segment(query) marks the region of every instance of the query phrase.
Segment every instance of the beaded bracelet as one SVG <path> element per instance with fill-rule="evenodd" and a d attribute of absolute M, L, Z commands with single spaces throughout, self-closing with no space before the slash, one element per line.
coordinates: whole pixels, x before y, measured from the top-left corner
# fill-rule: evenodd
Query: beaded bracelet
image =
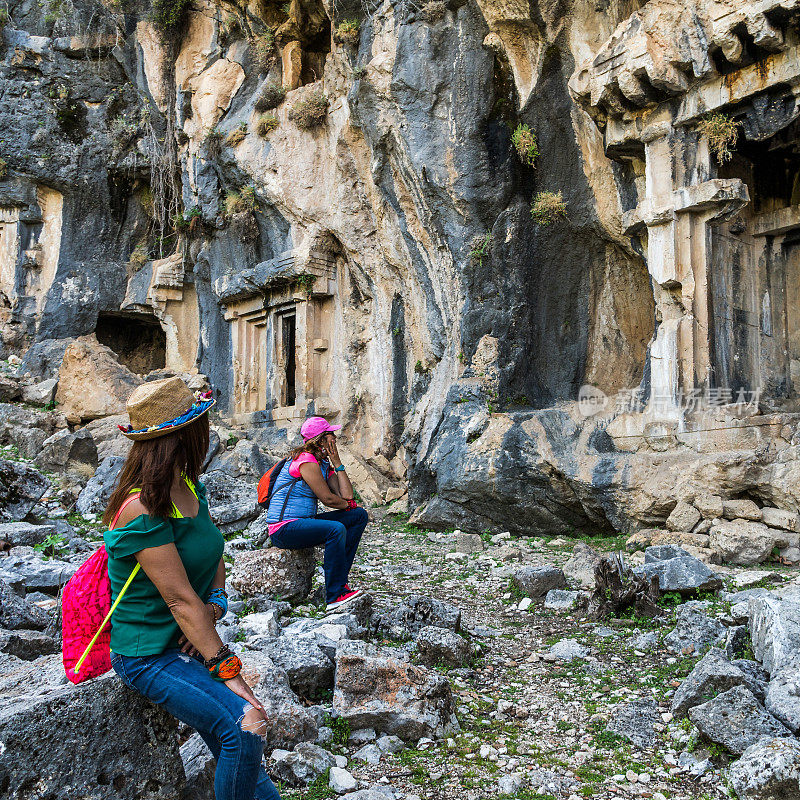
<path fill-rule="evenodd" d="M 212 678 L 221 681 L 226 681 L 236 677 L 240 674 L 242 667 L 242 662 L 235 654 L 227 657 L 219 663 L 209 667 L 209 672 Z"/>
<path fill-rule="evenodd" d="M 224 589 L 219 588 L 211 591 L 206 599 L 206 603 L 214 604 L 221 608 L 222 612 L 220 619 L 227 614 L 228 606 L 228 602 L 227 595 Z"/>

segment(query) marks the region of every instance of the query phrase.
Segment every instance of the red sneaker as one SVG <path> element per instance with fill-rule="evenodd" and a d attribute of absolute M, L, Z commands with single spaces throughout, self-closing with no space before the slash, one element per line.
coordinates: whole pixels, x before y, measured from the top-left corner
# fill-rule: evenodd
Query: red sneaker
<path fill-rule="evenodd" d="M 349 587 L 345 587 L 345 592 L 334 601 L 327 604 L 326 613 L 329 613 L 341 607 L 362 594 L 361 590 L 349 590 Z"/>

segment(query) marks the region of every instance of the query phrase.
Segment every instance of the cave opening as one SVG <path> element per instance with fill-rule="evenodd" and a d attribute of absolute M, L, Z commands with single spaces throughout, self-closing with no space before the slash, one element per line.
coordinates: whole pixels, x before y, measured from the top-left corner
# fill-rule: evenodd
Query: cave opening
<path fill-rule="evenodd" d="M 166 334 L 154 315 L 140 313 L 101 312 L 98 317 L 95 334 L 99 342 L 109 347 L 117 356 L 121 363 L 137 374 L 147 374 L 153 370 L 164 369 L 166 365 Z"/>

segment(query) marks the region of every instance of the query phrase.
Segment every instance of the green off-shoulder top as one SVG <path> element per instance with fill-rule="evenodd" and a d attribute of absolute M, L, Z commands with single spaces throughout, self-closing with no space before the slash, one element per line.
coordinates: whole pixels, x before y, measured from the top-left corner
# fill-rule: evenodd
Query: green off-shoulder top
<path fill-rule="evenodd" d="M 209 592 L 224 549 L 223 536 L 210 518 L 204 485 L 198 482 L 194 487 L 199 501 L 198 515 L 192 518 L 182 517 L 164 518 L 141 515 L 122 527 L 104 532 L 104 540 L 108 556 L 108 570 L 113 603 L 136 564 L 135 554 L 144 549 L 174 542 L 185 569 L 189 580 L 197 595 L 204 599 Z M 124 656 L 145 656 L 161 654 L 168 648 L 176 647 L 181 634 L 175 619 L 157 589 L 141 569 L 137 574 L 114 612 L 111 623 L 111 651 Z"/>

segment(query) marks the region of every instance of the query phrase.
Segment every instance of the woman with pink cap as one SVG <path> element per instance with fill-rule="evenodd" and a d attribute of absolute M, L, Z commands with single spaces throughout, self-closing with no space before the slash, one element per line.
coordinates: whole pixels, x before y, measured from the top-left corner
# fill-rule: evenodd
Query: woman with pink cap
<path fill-rule="evenodd" d="M 267 518 L 272 545 L 280 548 L 299 549 L 325 545 L 324 568 L 328 611 L 336 610 L 361 594 L 360 590 L 352 589 L 347 582 L 361 537 L 368 521 L 367 512 L 355 504 L 353 487 L 338 454 L 335 432 L 342 426 L 329 424 L 323 417 L 310 417 L 300 426 L 304 444 L 293 451 L 277 476 L 268 507 Z M 335 510 L 317 515 L 317 501 Z"/>

